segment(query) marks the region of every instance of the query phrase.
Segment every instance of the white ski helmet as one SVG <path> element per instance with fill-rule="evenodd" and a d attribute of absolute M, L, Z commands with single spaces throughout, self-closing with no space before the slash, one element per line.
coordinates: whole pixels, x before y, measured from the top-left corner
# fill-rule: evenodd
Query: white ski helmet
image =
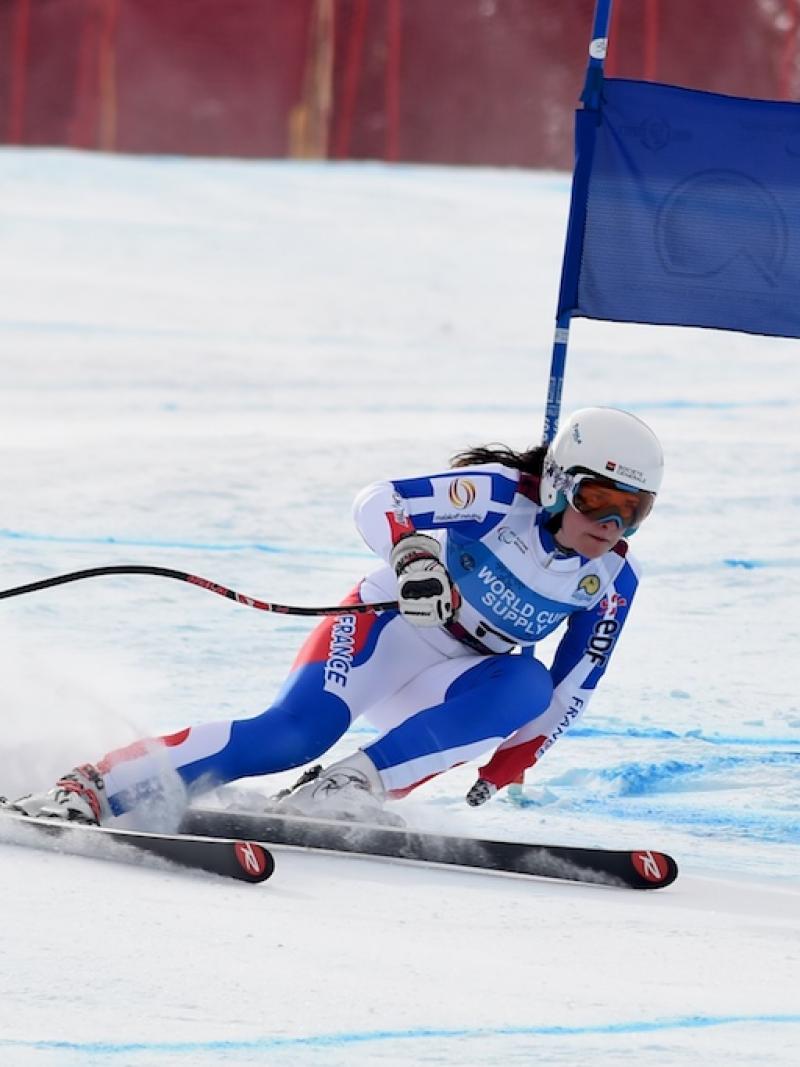
<path fill-rule="evenodd" d="M 567 505 L 567 492 L 576 473 L 588 472 L 615 483 L 620 487 L 655 495 L 659 491 L 663 473 L 663 452 L 656 435 L 642 420 L 628 412 L 608 407 L 590 407 L 574 412 L 549 447 L 545 458 L 540 488 L 542 505 L 553 513 L 560 513 Z"/>

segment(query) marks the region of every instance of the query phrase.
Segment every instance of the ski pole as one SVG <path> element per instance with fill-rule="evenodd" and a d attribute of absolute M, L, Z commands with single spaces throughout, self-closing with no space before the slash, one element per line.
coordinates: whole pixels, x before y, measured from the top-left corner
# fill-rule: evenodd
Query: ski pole
<path fill-rule="evenodd" d="M 328 616 L 375 611 L 397 610 L 398 606 L 396 601 L 376 603 L 361 603 L 316 607 L 293 606 L 267 602 L 243 594 L 205 578 L 174 569 L 147 565 L 113 565 L 87 569 L 60 575 L 0 591 L 0 599 L 5 599 L 93 577 L 124 574 L 136 574 L 166 577 L 186 582 L 258 610 L 286 615 L 307 616 Z"/>

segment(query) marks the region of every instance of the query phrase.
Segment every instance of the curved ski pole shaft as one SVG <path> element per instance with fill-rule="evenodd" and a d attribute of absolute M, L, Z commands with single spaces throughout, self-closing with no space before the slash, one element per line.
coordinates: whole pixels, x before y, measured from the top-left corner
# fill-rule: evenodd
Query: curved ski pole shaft
<path fill-rule="evenodd" d="M 250 597 L 205 578 L 170 568 L 145 565 L 112 565 L 76 571 L 0 591 L 0 599 L 5 599 L 93 577 L 116 575 L 147 575 L 171 578 L 186 582 L 258 610 L 274 613 L 302 616 L 326 616 L 374 611 L 397 610 L 397 601 L 364 604 L 362 603 L 316 607 L 294 606 L 268 602 Z"/>

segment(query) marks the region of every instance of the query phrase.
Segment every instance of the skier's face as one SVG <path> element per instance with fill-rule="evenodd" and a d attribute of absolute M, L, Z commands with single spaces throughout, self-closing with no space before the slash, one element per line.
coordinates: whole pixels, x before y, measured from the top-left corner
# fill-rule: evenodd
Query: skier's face
<path fill-rule="evenodd" d="M 590 559 L 598 558 L 613 548 L 621 538 L 621 531 L 617 522 L 612 519 L 605 521 L 594 521 L 579 512 L 573 506 L 567 506 L 563 513 L 561 526 L 556 536 L 558 544 Z"/>

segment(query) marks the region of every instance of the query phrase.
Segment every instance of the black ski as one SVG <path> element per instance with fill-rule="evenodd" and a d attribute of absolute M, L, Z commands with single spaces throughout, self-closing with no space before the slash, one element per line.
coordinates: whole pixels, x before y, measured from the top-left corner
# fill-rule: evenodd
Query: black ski
<path fill-rule="evenodd" d="M 188 809 L 181 826 L 183 832 L 211 837 L 245 837 L 272 845 L 286 845 L 310 849 L 481 869 L 485 870 L 626 887 L 645 890 L 666 887 L 677 878 L 677 864 L 671 856 L 651 850 L 626 851 L 481 839 L 338 821 L 330 821 L 270 814 L 259 815 L 207 809 Z"/>
<path fill-rule="evenodd" d="M 274 870 L 274 857 L 262 844 L 240 839 L 223 839 L 218 835 L 208 836 L 154 833 L 90 826 L 50 819 L 37 819 L 6 811 L 0 815 L 0 842 L 47 848 L 54 851 L 102 859 L 136 862 L 137 858 L 156 857 L 186 869 L 200 870 L 251 883 L 259 883 L 270 877 Z"/>

